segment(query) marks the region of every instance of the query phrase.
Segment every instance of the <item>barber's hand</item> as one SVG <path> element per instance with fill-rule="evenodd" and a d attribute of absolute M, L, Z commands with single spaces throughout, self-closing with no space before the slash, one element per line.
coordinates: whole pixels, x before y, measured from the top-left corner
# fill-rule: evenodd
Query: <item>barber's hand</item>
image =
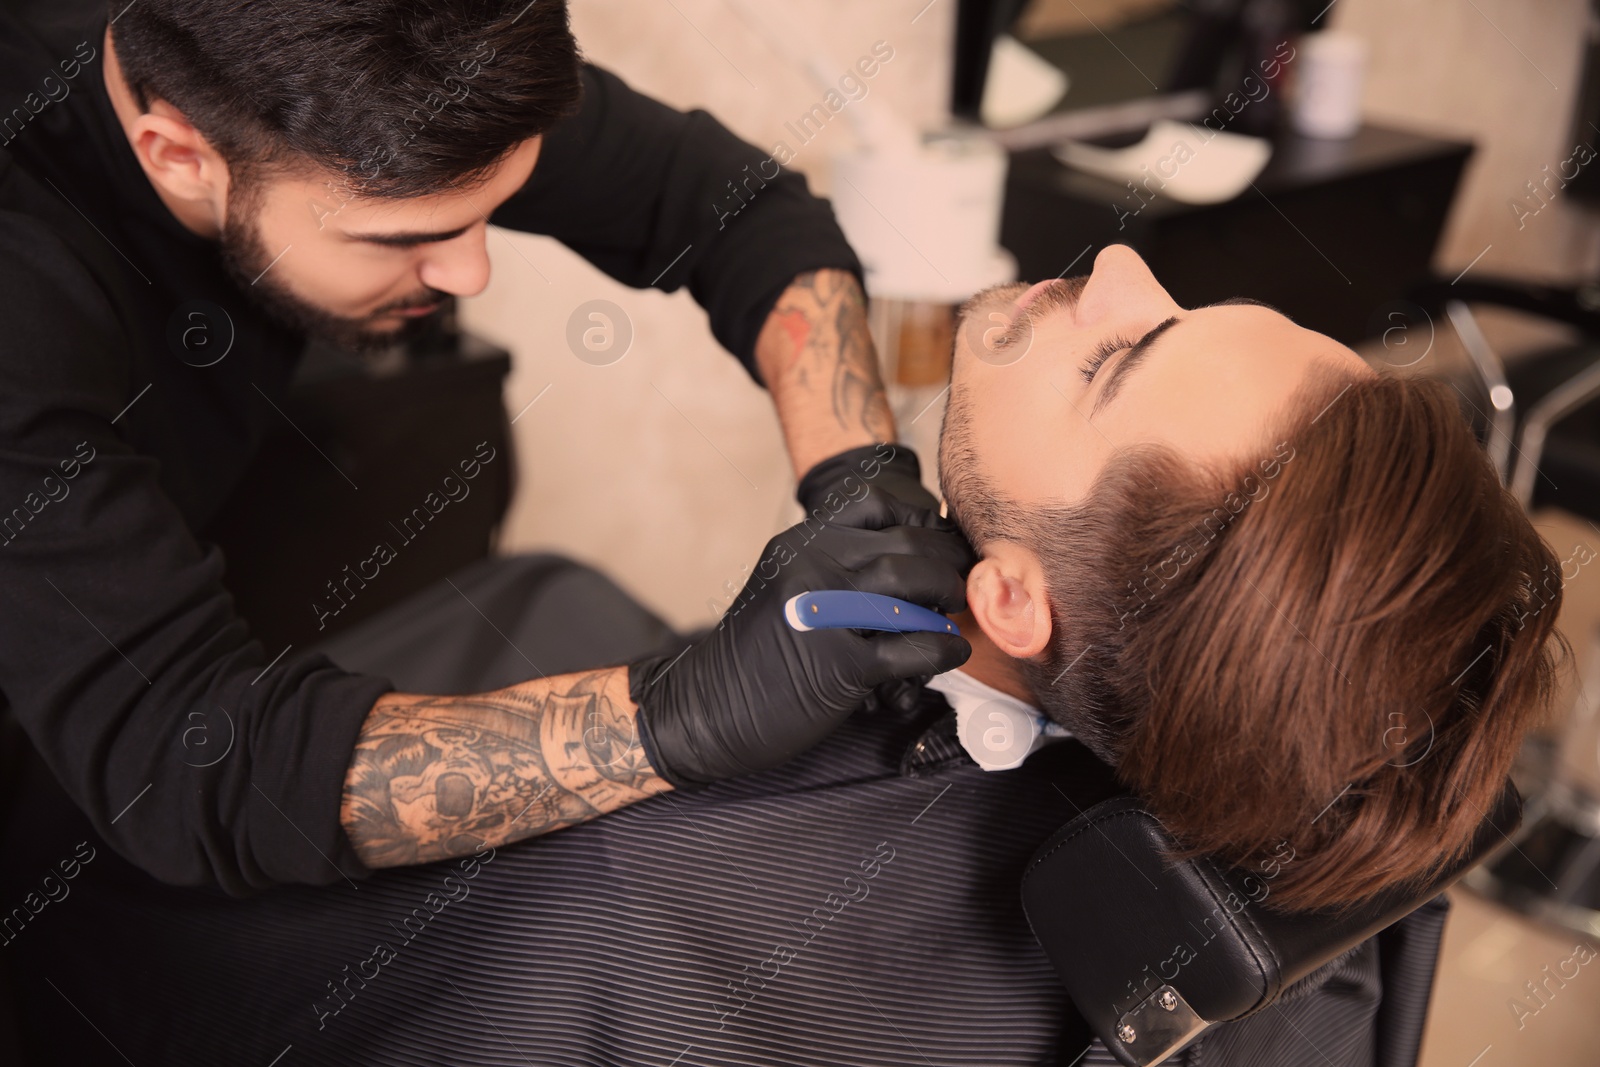
<path fill-rule="evenodd" d="M 817 463 L 800 481 L 795 495 L 809 517 L 824 518 L 836 515 L 845 505 L 860 511 L 862 505 L 875 516 L 872 521 L 884 522 L 887 515 L 871 498 L 890 497 L 914 508 L 938 514 L 939 502 L 922 484 L 919 459 L 907 445 L 890 443 L 880 443 L 854 448 Z"/>
<path fill-rule="evenodd" d="M 918 457 L 906 444 L 881 443 L 853 448 L 816 464 L 800 481 L 796 496 L 809 517 L 824 519 L 848 509 L 852 514 L 864 513 L 864 521 L 881 522 L 888 501 L 897 501 L 928 513 L 932 523 L 945 530 L 975 559 L 955 523 L 931 519 L 939 512 L 939 502 L 923 485 Z M 927 682 L 936 671 L 929 670 L 913 677 L 893 679 L 877 687 L 867 705 L 873 709 L 908 715 L 917 705 Z"/>
<path fill-rule="evenodd" d="M 964 575 L 974 562 L 964 541 L 951 537 L 949 523 L 885 496 L 886 503 L 867 512 L 843 510 L 827 522 L 805 521 L 770 540 L 750 579 L 717 628 L 677 657 L 658 656 L 630 666 L 630 695 L 637 705 L 639 734 L 655 772 L 679 789 L 775 767 L 815 745 L 860 707 L 873 688 L 895 679 L 941 673 L 963 664 L 972 651 L 966 640 L 953 634 L 866 632 L 844 629 L 793 630 L 783 611 L 789 598 L 807 591 L 856 590 L 893 596 L 945 612 L 965 609 Z"/>

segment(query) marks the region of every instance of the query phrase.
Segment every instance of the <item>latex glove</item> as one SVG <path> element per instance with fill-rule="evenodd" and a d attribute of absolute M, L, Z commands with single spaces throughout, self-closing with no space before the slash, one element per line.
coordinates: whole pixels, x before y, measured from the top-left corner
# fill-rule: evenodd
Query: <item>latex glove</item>
<path fill-rule="evenodd" d="M 883 494 L 884 503 L 868 512 L 843 510 L 832 522 L 808 520 L 771 539 L 750 579 L 717 628 L 676 657 L 656 656 L 630 666 L 630 695 L 637 704 L 639 736 L 657 774 L 682 789 L 778 766 L 818 743 L 855 711 L 878 685 L 897 679 L 941 673 L 963 664 L 972 651 L 966 640 L 951 633 L 896 633 L 822 629 L 804 632 L 792 630 L 785 617 L 785 602 L 802 592 L 841 589 L 886 594 L 945 612 L 965 610 L 964 574 L 974 562 L 964 541 L 951 537 L 946 523 Z"/>
<path fill-rule="evenodd" d="M 919 459 L 910 448 L 902 444 L 880 443 L 851 449 L 819 462 L 800 481 L 795 494 L 808 516 L 825 520 L 838 514 L 845 507 L 878 511 L 871 498 L 886 495 L 913 507 L 938 514 L 940 502 L 922 485 Z M 885 521 L 880 514 L 876 521 Z"/>
<path fill-rule="evenodd" d="M 882 509 L 887 498 L 929 512 L 932 528 L 946 530 L 970 555 L 972 551 L 953 522 L 936 519 L 940 502 L 923 486 L 918 455 L 904 444 L 881 443 L 853 448 L 816 464 L 800 481 L 796 496 L 808 515 L 823 522 L 846 511 L 866 513 L 863 521 L 883 522 Z M 908 715 L 918 706 L 925 684 L 935 672 L 931 670 L 912 677 L 894 679 L 877 687 L 868 706 L 873 709 Z"/>

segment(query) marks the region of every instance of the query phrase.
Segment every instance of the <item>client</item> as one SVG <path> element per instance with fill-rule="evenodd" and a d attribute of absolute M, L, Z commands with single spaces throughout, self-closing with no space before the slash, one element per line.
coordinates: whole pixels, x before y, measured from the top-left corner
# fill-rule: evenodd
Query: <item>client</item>
<path fill-rule="evenodd" d="M 1546 701 L 1553 667 L 1545 649 L 1561 598 L 1554 557 L 1503 491 L 1442 387 L 1378 378 L 1350 351 L 1258 305 L 1179 309 L 1128 249 L 1110 248 L 1088 278 L 994 291 L 971 302 L 959 335 L 941 472 L 951 503 L 982 557 L 969 579 L 970 678 L 1040 708 L 1079 737 L 1034 751 L 1018 769 L 989 774 L 961 750 L 950 704 L 930 689 L 916 706 L 869 707 L 789 765 L 689 792 L 668 791 L 594 821 L 448 863 L 377 871 L 358 884 L 274 889 L 247 900 L 160 884 L 122 861 L 85 825 L 43 836 L 21 811 L 5 844 L 8 870 L 37 871 L 84 840 L 93 851 L 64 898 L 9 942 L 32 1051 L 50 1061 L 81 1063 L 721 1065 L 1109 1063 L 1075 1015 L 1019 908 L 1019 874 L 1053 829 L 1124 782 L 1142 792 L 1183 843 L 1244 862 L 1276 857 L 1265 906 L 1335 905 L 1422 874 L 1458 849 L 1500 786 L 1519 739 Z M 1383 994 L 1428 989 L 1435 940 L 1406 956 L 1365 944 L 1304 979 L 1274 1010 L 1213 1029 L 1198 1044 L 1214 1062 L 1372 1064 L 1378 1035 L 1413 1028 L 1427 1001 Z M 589 571 L 531 560 L 521 598 L 531 617 L 566 619 L 562 648 L 582 637 L 614 663 L 654 651 L 661 625 Z M 334 657 L 416 692 L 470 692 L 481 678 L 424 675 L 404 656 L 363 647 L 359 629 Z M 560 656 L 504 623 L 517 645 L 553 673 L 603 665 Z M 481 622 L 454 597 L 431 614 L 442 633 Z"/>
<path fill-rule="evenodd" d="M 1273 899 L 1290 910 L 1346 905 L 1398 883 L 1420 882 L 1463 852 L 1502 788 L 1521 738 L 1547 708 L 1563 638 L 1548 646 L 1561 600 L 1560 564 L 1495 475 L 1442 383 L 1381 377 L 1349 349 L 1249 299 L 1190 311 L 1180 309 L 1128 247 L 1102 250 L 1089 277 L 993 290 L 970 303 L 968 321 L 1016 297 L 1006 330 L 966 331 L 987 343 L 957 358 L 940 453 L 946 498 L 982 559 L 968 578 L 969 605 L 1035 703 L 1097 753 L 1189 849 L 1253 867 L 1291 845 L 1299 859 L 1274 880 Z"/>

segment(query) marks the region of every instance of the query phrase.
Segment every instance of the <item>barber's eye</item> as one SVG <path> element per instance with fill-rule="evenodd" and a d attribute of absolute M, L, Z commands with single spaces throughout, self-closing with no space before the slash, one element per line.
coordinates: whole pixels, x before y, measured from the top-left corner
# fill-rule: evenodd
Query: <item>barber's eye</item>
<path fill-rule="evenodd" d="M 1080 371 L 1086 383 L 1091 383 L 1099 369 L 1110 357 L 1118 352 L 1132 347 L 1133 342 L 1120 336 L 1114 336 L 1103 341 L 1096 347 L 1082 366 Z"/>

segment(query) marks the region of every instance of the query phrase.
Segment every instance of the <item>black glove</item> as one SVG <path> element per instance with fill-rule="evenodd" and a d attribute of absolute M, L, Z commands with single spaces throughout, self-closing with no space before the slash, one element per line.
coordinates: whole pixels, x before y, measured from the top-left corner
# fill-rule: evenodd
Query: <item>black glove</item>
<path fill-rule="evenodd" d="M 922 485 L 919 459 L 910 448 L 901 444 L 881 443 L 854 448 L 817 463 L 799 482 L 796 496 L 809 517 L 828 522 L 846 508 L 854 511 L 863 509 L 876 513 L 875 521 L 882 523 L 887 513 L 880 512 L 872 498 L 886 495 L 913 507 L 937 514 L 940 502 Z"/>
<path fill-rule="evenodd" d="M 809 517 L 822 521 L 835 520 L 841 513 L 864 514 L 860 521 L 883 523 L 885 500 L 893 499 L 937 517 L 939 502 L 922 484 L 918 456 L 904 444 L 881 443 L 854 448 L 817 463 L 800 481 L 796 496 Z M 867 705 L 870 710 L 909 715 L 919 704 L 924 687 L 935 672 L 930 670 L 911 677 L 893 679 L 877 687 Z M 958 539 L 971 557 L 971 550 L 953 522 L 929 518 L 933 527 L 948 530 L 950 538 Z"/>
<path fill-rule="evenodd" d="M 965 609 L 964 574 L 974 562 L 964 541 L 951 536 L 947 523 L 884 495 L 886 503 L 867 511 L 844 512 L 824 523 L 811 518 L 771 539 L 745 587 L 716 628 L 677 657 L 655 656 L 630 666 L 630 696 L 638 706 L 639 735 L 655 772 L 679 789 L 779 766 L 823 739 L 861 705 L 873 688 L 892 679 L 941 673 L 961 665 L 971 653 L 967 640 L 953 634 L 868 632 L 845 629 L 798 632 L 789 626 L 783 609 L 790 598 L 807 591 L 856 590 L 893 596 L 945 612 Z"/>

